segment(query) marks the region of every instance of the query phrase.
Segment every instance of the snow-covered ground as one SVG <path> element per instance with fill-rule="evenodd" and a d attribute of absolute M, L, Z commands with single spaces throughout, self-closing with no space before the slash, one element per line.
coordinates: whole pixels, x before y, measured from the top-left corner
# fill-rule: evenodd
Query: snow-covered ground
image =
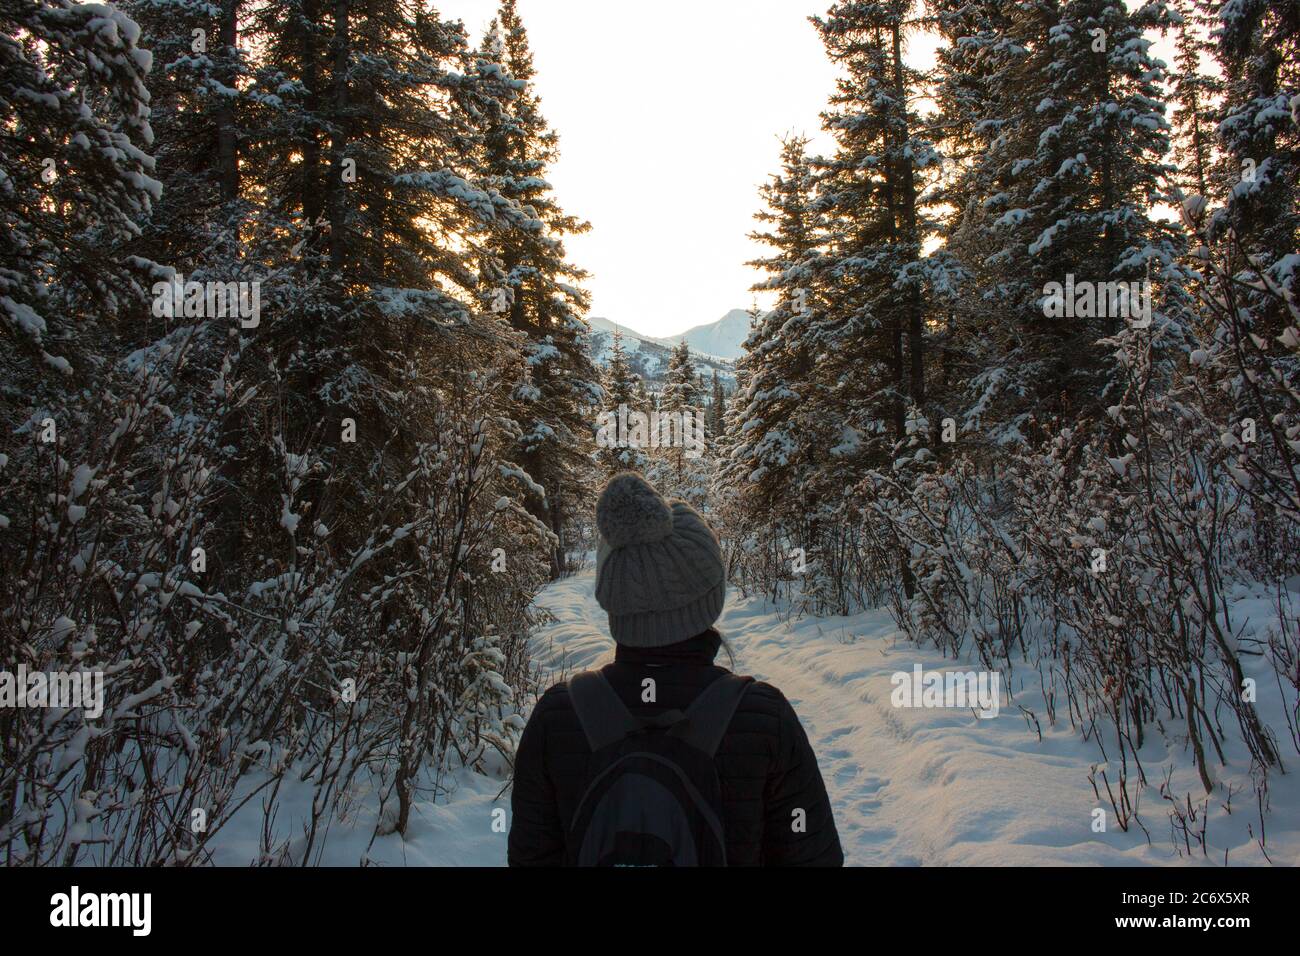
<path fill-rule="evenodd" d="M 1038 715 L 1043 741 L 1015 704 L 1003 700 L 998 717 L 980 718 L 971 710 L 895 707 L 891 702 L 895 672 L 979 670 L 974 661 L 959 662 L 902 641 L 885 609 L 845 617 L 792 619 L 757 596 L 742 597 L 732 588 L 719 626 L 736 653 L 736 670 L 775 684 L 791 700 L 819 757 L 848 863 L 862 865 L 1164 864 L 1181 862 L 1172 846 L 1167 807 L 1156 791 L 1173 756 L 1163 743 L 1152 741 L 1142 752 L 1151 789 L 1138 808 L 1151 834 L 1150 846 L 1140 830 L 1120 831 L 1107 804 L 1107 832 L 1094 834 L 1091 821 L 1098 803 L 1088 779 L 1090 765 L 1101 762 L 1098 749 L 1065 726 L 1049 728 L 1034 687 L 1015 682 L 1015 700 Z M 594 600 L 591 571 L 550 586 L 542 600 L 557 622 L 539 636 L 538 659 L 557 672 L 596 666 L 613 656 L 603 613 Z M 1230 864 L 1267 863 L 1246 827 L 1260 830 L 1242 765 L 1223 771 L 1223 778 L 1245 788 L 1234 797 L 1231 815 L 1220 806 L 1220 791 L 1211 800 L 1207 836 L 1213 860 L 1222 864 L 1225 845 Z M 1294 773 L 1273 779 L 1266 846 L 1275 863 L 1300 863 L 1300 798 Z M 1187 755 L 1176 752 L 1175 792 L 1198 794 Z"/>
<path fill-rule="evenodd" d="M 1138 806 L 1151 841 L 1135 826 L 1125 833 L 1116 824 L 1108 802 L 1099 804 L 1088 778 L 1090 765 L 1100 763 L 1100 751 L 1065 725 L 1049 727 L 1035 686 L 1016 674 L 1009 703 L 1005 682 L 998 716 L 982 719 L 971 709 L 896 707 L 891 701 L 895 672 L 979 670 L 974 662 L 953 661 L 901 641 L 886 610 L 869 611 L 848 617 L 792 619 L 759 597 L 743 597 L 732 588 L 719 626 L 736 654 L 736 670 L 773 683 L 791 700 L 817 752 L 849 865 L 1045 865 L 1223 864 L 1226 846 L 1229 865 L 1268 864 L 1255 839 L 1261 827 L 1242 754 L 1229 750 L 1230 766 L 1218 770 L 1219 779 L 1237 789 L 1229 805 L 1222 785 L 1209 800 L 1208 856 L 1174 850 L 1168 805 L 1157 792 L 1167 767 L 1175 765 L 1171 790 L 1182 799 L 1190 790 L 1195 807 L 1201 792 L 1187 754 L 1153 736 L 1141 753 L 1150 786 Z M 359 793 L 356 818 L 333 824 L 322 863 L 344 865 L 503 865 L 507 838 L 499 827 L 510 806 L 503 773 L 498 778 L 464 772 L 454 779 L 452 796 L 417 804 L 406 839 L 389 835 L 367 848 L 374 821 L 372 802 Z M 594 598 L 591 569 L 549 586 L 538 601 L 555 619 L 535 636 L 535 659 L 552 680 L 613 659 L 605 617 Z M 1300 762 L 1285 737 L 1280 742 L 1289 773 L 1271 779 L 1266 848 L 1274 864 L 1300 864 Z M 241 819 L 219 842 L 219 863 L 245 864 L 255 856 L 260 813 L 250 813 L 241 835 Z M 1094 809 L 1106 809 L 1107 832 L 1093 831 Z M 1018 705 L 1034 712 L 1042 729 L 1042 741 Z M 1258 674 L 1263 709 L 1271 685 Z"/>

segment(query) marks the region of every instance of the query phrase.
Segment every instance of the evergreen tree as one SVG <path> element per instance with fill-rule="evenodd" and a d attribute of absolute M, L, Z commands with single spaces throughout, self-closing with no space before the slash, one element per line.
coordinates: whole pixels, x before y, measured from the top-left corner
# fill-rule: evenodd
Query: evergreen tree
<path fill-rule="evenodd" d="M 1174 132 L 1173 141 L 1179 161 L 1175 163 L 1177 183 L 1186 195 L 1201 195 L 1208 200 L 1222 195 L 1222 169 L 1216 158 L 1213 116 L 1222 93 L 1221 78 L 1212 72 L 1212 61 L 1208 62 L 1212 48 L 1210 39 L 1211 17 L 1205 12 L 1203 0 L 1183 0 L 1176 9 L 1174 72 L 1170 84 L 1170 100 L 1175 106 L 1172 121 Z"/>
<path fill-rule="evenodd" d="M 240 126 L 252 119 L 254 106 L 241 92 L 249 67 L 238 43 L 245 20 L 242 2 L 229 0 L 218 6 L 198 0 L 126 0 L 120 5 L 142 28 L 142 42 L 155 59 L 149 82 L 152 125 L 155 133 L 155 155 L 161 175 L 162 195 L 143 226 L 135 251 L 191 278 L 211 271 L 214 277 L 232 280 L 251 278 L 240 273 L 239 230 L 249 203 L 240 181 L 239 142 L 247 136 Z"/>
<path fill-rule="evenodd" d="M 1163 160 L 1170 147 L 1158 65 L 1150 56 L 1144 32 L 1168 24 L 1164 7 L 1156 3 L 1130 13 L 1122 3 L 1099 0 L 1047 8 L 1006 5 L 979 18 L 989 31 L 1001 31 L 1001 41 L 984 36 L 995 70 L 986 76 L 987 100 L 981 111 L 961 111 L 949 118 L 956 128 L 974 122 L 973 135 L 989 138 L 963 188 L 965 201 L 948 247 L 975 276 L 979 306 L 958 317 L 969 326 L 956 334 L 974 357 L 966 381 L 965 425 L 982 425 L 994 442 L 1026 440 L 1049 420 L 1082 409 L 1096 412 L 1116 379 L 1110 352 L 1096 343 L 1120 330 L 1122 320 L 1095 307 L 1080 315 L 1054 316 L 1046 298 L 1050 283 L 1152 280 L 1170 301 L 1177 301 L 1179 244 L 1174 228 L 1151 215 L 1155 207 L 1172 199 L 1163 185 L 1172 169 Z M 962 88 L 962 76 L 947 75 L 941 85 Z"/>
<path fill-rule="evenodd" d="M 487 772 L 512 748 L 530 672 L 526 643 L 532 598 L 556 565 L 557 534 L 589 462 L 590 408 L 601 396 L 585 350 L 584 298 L 558 238 L 569 228 L 542 178 L 554 143 L 529 98 L 526 43 L 515 17 L 497 51 L 476 55 L 462 27 L 414 0 L 267 0 L 263 3 L 124 0 L 140 24 L 112 5 L 22 0 L 0 9 L 0 107 L 7 139 L 0 153 L 0 325 L 7 342 L 0 396 L 12 425 L 0 440 L 1 526 L 24 530 L 0 535 L 0 569 L 10 590 L 0 609 L 4 650 L 35 669 L 105 671 L 106 712 L 89 737 L 81 711 L 8 720 L 0 747 L 0 788 L 32 812 L 0 808 L 0 837 L 15 862 L 179 865 L 207 859 L 206 834 L 173 825 L 192 806 L 205 807 L 213 834 L 232 816 L 248 773 L 265 774 L 271 841 L 279 781 L 290 774 L 313 792 L 293 845 L 267 845 L 265 857 L 315 863 L 330 820 L 361 777 L 378 800 L 378 832 L 406 829 L 420 777 L 455 762 Z M 181 314 L 157 314 L 152 289 L 181 275 L 194 286 Z M 483 307 L 511 274 L 527 329 Z M 212 286 L 251 285 L 251 315 L 213 308 Z M 538 434 L 555 450 L 523 466 Z M 113 841 L 81 840 L 92 819 Z M 524 504 L 547 503 L 545 525 Z M 157 785 L 140 790 L 140 766 Z"/>
<path fill-rule="evenodd" d="M 694 363 L 688 344 L 683 340 L 672 348 L 663 389 L 657 402 L 658 428 L 652 427 L 652 438 L 659 446 L 651 457 L 650 478 L 670 494 L 688 501 L 698 507 L 703 507 L 707 496 L 707 464 L 703 456 L 707 451 L 707 431 L 701 410 L 703 404 Z"/>
<path fill-rule="evenodd" d="M 20 409 L 56 397 L 102 361 L 122 318 L 137 311 L 145 297 L 152 264 L 136 261 L 123 250 L 162 192 L 150 151 L 153 140 L 146 78 L 153 59 L 140 44 L 140 27 L 114 7 L 55 0 L 23 0 L 0 9 L 0 123 L 5 131 L 0 161 L 0 331 L 4 338 L 3 406 L 11 423 Z"/>
<path fill-rule="evenodd" d="M 907 405 L 925 405 L 925 326 L 927 285 L 948 285 L 946 259 L 922 256 L 923 243 L 936 230 L 920 203 L 926 180 L 938 169 L 939 155 L 922 134 L 915 106 L 925 79 L 905 64 L 902 53 L 907 34 L 918 26 L 908 15 L 912 5 L 904 0 L 886 2 L 833 4 L 825 17 L 813 18 L 831 59 L 844 69 L 823 122 L 837 140 L 838 152 L 826 166 L 821 189 L 833 223 L 827 267 L 845 290 L 842 308 L 845 323 L 863 325 L 862 347 L 846 354 L 860 360 L 865 349 L 873 362 L 888 362 L 887 390 L 878 397 L 887 400 L 895 441 L 903 439 Z"/>
<path fill-rule="evenodd" d="M 611 346 L 611 354 L 605 370 L 605 392 L 608 404 L 616 406 L 620 404 L 633 405 L 636 399 L 635 387 L 637 382 L 637 376 L 633 373 L 623 345 L 621 332 L 616 330 L 613 334 Z"/>
<path fill-rule="evenodd" d="M 588 295 L 574 284 L 587 274 L 567 260 L 563 238 L 587 231 L 590 225 L 562 212 L 544 175 L 558 154 L 558 137 L 543 118 L 532 84 L 534 70 L 527 35 L 513 0 L 505 0 L 479 51 L 480 69 L 507 77 L 515 95 L 496 102 L 485 116 L 482 157 L 488 185 L 502 196 L 528 211 L 538 225 L 528 230 L 511 229 L 491 238 L 491 258 L 485 262 L 482 294 L 488 307 L 506 312 L 512 327 L 527 336 L 526 355 L 532 382 L 517 393 L 522 406 L 519 457 L 544 492 L 529 499 L 534 513 L 548 524 L 556 536 L 551 571 L 558 576 L 566 569 L 565 524 L 589 503 L 594 477 L 583 448 L 591 427 L 591 412 L 601 401 L 600 377 L 591 360 L 587 342 L 589 330 L 582 316 L 588 307 Z"/>
<path fill-rule="evenodd" d="M 711 386 L 711 397 L 707 424 L 709 435 L 714 438 L 721 435 L 723 431 L 726 412 L 725 395 L 723 385 L 717 370 L 715 368 L 712 373 Z"/>
<path fill-rule="evenodd" d="M 750 262 L 769 276 L 752 287 L 778 296 L 772 310 L 756 315 L 737 366 L 749 385 L 731 403 L 738 421 L 744 423 L 743 431 L 732 436 L 725 473 L 739 490 L 739 501 L 761 520 L 778 522 L 785 508 L 799 503 L 800 484 L 815 461 L 821 460 L 828 436 L 818 418 L 829 410 L 813 396 L 822 379 L 813 372 L 824 347 L 817 339 L 825 313 L 825 298 L 816 268 L 821 250 L 821 220 L 815 206 L 813 171 L 805 152 L 807 138 L 791 136 L 782 143 L 782 171 L 759 189 L 765 205 L 754 217 L 769 230 L 752 233 L 750 237 L 770 247 L 771 255 Z"/>
<path fill-rule="evenodd" d="M 1003 0 L 927 0 L 934 27 L 947 42 L 936 51 L 935 100 L 940 112 L 934 124 L 941 132 L 946 169 L 933 194 L 934 202 L 952 208 L 941 224 L 944 245 L 971 270 L 997 251 L 993 235 L 983 227 L 983 199 L 997 191 L 994 172 L 983 160 L 1010 124 L 995 93 L 1029 53 L 1013 39 L 1011 29 L 1014 7 Z M 937 321 L 933 352 L 937 366 L 930 391 L 938 393 L 941 415 L 961 423 L 963 431 L 978 423 L 979 407 L 972 409 L 967 387 L 981 372 L 981 340 L 990 321 L 988 307 L 972 285 L 943 310 L 941 326 Z"/>
<path fill-rule="evenodd" d="M 639 378 L 632 370 L 623 347 L 621 332 L 616 330 L 613 334 L 610 357 L 605 372 L 605 390 L 606 400 L 603 411 L 607 414 L 620 415 L 623 407 L 630 411 L 648 412 L 643 403 L 644 388 Z M 600 456 L 606 474 L 611 474 L 624 470 L 645 471 L 648 459 L 645 449 L 630 444 L 626 447 L 618 446 L 603 449 Z"/>
<path fill-rule="evenodd" d="M 259 386 L 259 396 L 225 424 L 225 443 L 237 451 L 221 461 L 222 483 L 230 490 L 221 549 L 239 566 L 253 526 L 277 519 L 276 469 L 281 453 L 268 436 L 284 435 L 291 448 L 318 441 L 329 467 L 304 479 L 304 492 L 333 517 L 330 545 L 343 550 L 366 541 L 374 518 L 371 496 L 358 489 L 384 483 L 380 476 L 406 467 L 426 433 L 438 399 L 432 368 L 441 365 L 471 322 L 480 281 L 474 243 L 488 231 L 532 230 L 537 219 L 491 188 L 478 172 L 478 117 L 511 92 L 504 77 L 478 67 L 462 27 L 444 22 L 409 0 L 315 2 L 311 0 L 274 0 L 250 9 L 242 37 L 268 53 L 247 67 L 249 82 L 241 101 L 256 119 L 257 135 L 239 143 L 249 171 L 246 193 L 257 200 L 256 223 L 245 231 L 246 257 L 266 264 L 261 323 L 235 369 Z M 474 326 L 484 341 L 496 341 L 506 367 L 520 348 L 499 320 Z M 343 421 L 354 422 L 354 435 L 343 441 Z"/>
<path fill-rule="evenodd" d="M 1210 225 L 1209 238 L 1216 241 L 1232 230 L 1233 241 L 1240 244 L 1237 266 L 1247 287 L 1239 291 L 1252 316 L 1252 332 L 1268 340 L 1282 333 L 1290 319 L 1279 297 L 1248 288 L 1262 282 L 1257 273 L 1264 271 L 1275 287 L 1295 290 L 1297 270 L 1295 252 L 1300 243 L 1300 98 L 1300 1 L 1282 0 L 1271 3 L 1229 3 L 1219 8 L 1217 59 L 1223 74 L 1224 95 L 1217 126 L 1227 161 L 1228 201 Z"/>
<path fill-rule="evenodd" d="M 683 341 L 674 346 L 671 351 L 663 392 L 663 407 L 670 410 L 694 410 L 700 406 L 700 394 L 694 362 L 688 344 Z"/>

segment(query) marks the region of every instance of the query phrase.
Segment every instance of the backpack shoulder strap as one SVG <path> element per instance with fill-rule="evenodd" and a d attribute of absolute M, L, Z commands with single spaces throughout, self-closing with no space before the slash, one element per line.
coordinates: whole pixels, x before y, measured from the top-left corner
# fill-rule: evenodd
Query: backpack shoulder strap
<path fill-rule="evenodd" d="M 726 673 L 702 691 L 686 710 L 684 719 L 672 729 L 671 733 L 710 757 L 714 756 L 744 693 L 754 681 L 752 677 Z"/>
<path fill-rule="evenodd" d="M 635 731 L 641 729 L 641 723 L 632 715 L 604 676 L 598 671 L 585 671 L 571 677 L 568 682 L 569 695 L 591 750 L 595 752 L 620 741 Z"/>

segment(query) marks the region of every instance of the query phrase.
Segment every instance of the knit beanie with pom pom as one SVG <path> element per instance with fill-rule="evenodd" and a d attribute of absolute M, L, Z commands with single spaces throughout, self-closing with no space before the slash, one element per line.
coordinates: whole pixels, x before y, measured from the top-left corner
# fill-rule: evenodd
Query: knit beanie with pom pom
<path fill-rule="evenodd" d="M 596 517 L 599 534 L 596 570 L 596 598 L 608 615 L 611 634 L 617 643 L 632 647 L 660 647 L 683 641 L 707 630 L 722 612 L 725 592 L 725 574 L 718 539 L 698 513 L 682 500 L 666 501 L 639 473 L 623 472 L 610 479 L 597 501 Z"/>

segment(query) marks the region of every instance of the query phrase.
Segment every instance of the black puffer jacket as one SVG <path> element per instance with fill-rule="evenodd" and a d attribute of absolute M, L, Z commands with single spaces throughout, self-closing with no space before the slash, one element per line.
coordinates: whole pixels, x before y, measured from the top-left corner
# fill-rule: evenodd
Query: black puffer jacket
<path fill-rule="evenodd" d="M 727 856 L 730 865 L 767 865 L 840 866 L 843 856 L 825 788 L 812 749 L 791 705 L 775 687 L 756 681 L 745 693 L 714 758 L 722 789 Z M 515 764 L 508 856 L 511 866 L 553 866 L 565 863 L 565 838 L 582 793 L 591 752 L 564 683 L 551 688 L 539 699 L 520 741 Z M 632 714 L 646 718 L 671 708 L 685 709 L 706 686 L 726 672 L 712 663 L 720 645 L 720 636 L 712 630 L 684 642 L 655 650 L 618 647 L 615 662 L 602 670 Z M 658 702 L 644 705 L 640 700 L 641 679 L 649 675 L 655 677 Z M 792 813 L 797 807 L 806 810 L 806 831 L 794 832 Z"/>

